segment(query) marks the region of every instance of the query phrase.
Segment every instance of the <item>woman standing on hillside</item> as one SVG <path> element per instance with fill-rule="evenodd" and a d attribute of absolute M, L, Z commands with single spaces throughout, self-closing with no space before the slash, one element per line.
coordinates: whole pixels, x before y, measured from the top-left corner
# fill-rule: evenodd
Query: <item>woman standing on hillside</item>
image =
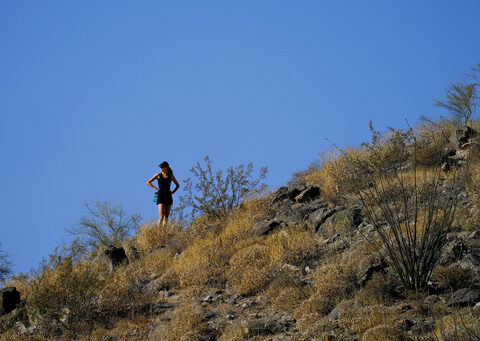
<path fill-rule="evenodd" d="M 177 191 L 180 186 L 173 174 L 172 170 L 169 166 L 168 162 L 164 161 L 158 166 L 161 168 L 161 172 L 157 173 L 145 183 L 148 185 L 158 191 L 158 195 L 156 204 L 158 205 L 159 213 L 159 219 L 157 225 L 159 227 L 162 220 L 163 220 L 162 226 L 168 223 L 168 218 L 173 200 L 172 195 Z M 153 186 L 151 182 L 156 179 L 158 180 L 158 189 Z M 175 183 L 176 187 L 172 192 L 170 189 L 171 180 Z"/>

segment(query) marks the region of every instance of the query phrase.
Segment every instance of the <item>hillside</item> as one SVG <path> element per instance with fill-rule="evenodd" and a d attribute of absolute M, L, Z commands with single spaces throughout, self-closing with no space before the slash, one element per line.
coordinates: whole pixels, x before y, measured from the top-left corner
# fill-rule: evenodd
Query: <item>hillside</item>
<path fill-rule="evenodd" d="M 115 262 L 116 247 L 106 252 L 86 253 L 74 247 L 57 251 L 32 274 L 12 277 L 4 287 L 15 287 L 20 294 L 20 302 L 0 316 L 0 340 L 373 340 L 480 340 L 480 334 L 480 163 L 480 120 L 469 122 L 466 126 L 443 120 L 434 122 L 423 122 L 408 135 L 406 131 L 392 130 L 383 136 L 372 128 L 372 142 L 332 154 L 295 175 L 288 184 L 263 195 L 251 198 L 234 208 L 224 220 L 201 214 L 189 227 L 175 220 L 160 229 L 153 220 L 142 225 L 133 237 L 120 246 L 125 250 L 128 261 Z M 3 303 L 14 293 L 10 289 L 3 294 Z M 412 270 L 420 279 L 411 278 Z"/>

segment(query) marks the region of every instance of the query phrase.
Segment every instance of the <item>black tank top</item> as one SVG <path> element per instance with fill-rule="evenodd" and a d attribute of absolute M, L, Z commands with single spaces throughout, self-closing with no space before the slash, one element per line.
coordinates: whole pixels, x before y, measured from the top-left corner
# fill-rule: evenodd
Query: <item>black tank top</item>
<path fill-rule="evenodd" d="M 158 183 L 159 193 L 170 193 L 171 176 L 169 173 L 167 178 L 164 178 L 163 174 L 160 171 L 158 178 L 157 177 Z"/>

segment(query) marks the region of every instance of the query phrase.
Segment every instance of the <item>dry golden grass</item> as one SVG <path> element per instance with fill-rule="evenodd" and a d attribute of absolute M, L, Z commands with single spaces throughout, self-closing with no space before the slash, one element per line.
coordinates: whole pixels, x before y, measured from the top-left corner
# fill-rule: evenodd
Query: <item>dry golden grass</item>
<path fill-rule="evenodd" d="M 475 277 L 475 271 L 469 268 L 463 268 L 459 266 L 448 267 L 442 266 L 438 266 L 432 273 L 432 279 L 438 282 L 440 287 L 448 289 L 453 289 L 467 287 L 471 284 Z"/>
<path fill-rule="evenodd" d="M 480 163 L 478 161 L 471 165 L 470 176 L 466 184 L 466 190 L 469 197 L 470 197 L 473 204 L 473 210 L 466 206 L 460 207 L 457 215 L 457 219 L 459 223 L 463 226 L 465 230 L 480 230 L 480 204 L 479 206 L 480 198 Z"/>
<path fill-rule="evenodd" d="M 152 294 L 143 293 L 142 290 L 144 284 L 143 281 L 144 277 L 139 275 L 143 270 L 142 268 L 138 266 L 140 263 L 132 265 L 121 265 L 111 274 L 107 277 L 101 291 L 98 296 L 99 299 L 98 304 L 100 310 L 114 316 L 129 311 L 135 311 L 136 307 L 140 308 L 145 304 L 147 304 L 152 301 Z"/>
<path fill-rule="evenodd" d="M 157 222 L 154 220 L 150 220 L 141 226 L 135 235 L 134 240 L 135 245 L 140 251 L 147 252 L 151 250 L 157 246 L 166 245 L 171 238 L 182 230 L 183 226 L 178 222 L 170 220 L 166 225 L 160 225 L 160 227 L 157 227 Z"/>
<path fill-rule="evenodd" d="M 303 301 L 294 311 L 294 315 L 297 321 L 302 321 L 296 324 L 299 329 L 304 328 L 308 329 L 308 325 L 302 326 L 302 324 L 313 319 L 320 320 L 332 310 L 337 304 L 346 299 L 350 299 L 357 289 L 356 275 L 360 269 L 370 264 L 375 259 L 372 255 L 371 246 L 363 240 L 359 240 L 341 255 L 332 255 L 328 258 L 324 258 L 324 264 L 316 269 L 313 275 L 314 287 L 315 289 L 308 299 Z"/>
<path fill-rule="evenodd" d="M 284 275 L 280 275 L 271 282 L 265 293 L 272 305 L 276 310 L 293 312 L 298 306 L 312 294 L 313 288 L 304 286 L 297 280 L 292 279 L 290 276 Z"/>
<path fill-rule="evenodd" d="M 348 162 L 346 157 L 331 149 L 328 153 L 320 154 L 320 167 L 317 169 L 313 169 L 310 173 L 305 175 L 305 180 L 308 184 L 317 186 L 322 189 L 321 195 L 323 200 L 330 202 L 336 202 L 342 199 L 344 191 L 350 192 L 352 184 L 345 180 L 349 178 L 348 169 Z M 363 159 L 368 155 L 362 147 L 347 147 L 345 152 L 348 157 L 357 157 Z"/>
<path fill-rule="evenodd" d="M 324 317 L 320 314 L 316 313 L 308 313 L 303 315 L 296 321 L 296 325 L 298 330 L 302 335 L 310 340 L 337 340 L 329 338 L 328 334 L 323 334 L 335 329 L 335 322 L 331 319 Z"/>
<path fill-rule="evenodd" d="M 319 257 L 321 250 L 321 241 L 319 237 L 314 231 L 310 230 L 303 226 L 289 226 L 288 228 L 275 231 L 267 236 L 265 243 L 265 252 L 271 263 L 288 263 L 296 265 L 301 264 L 315 258 Z"/>
<path fill-rule="evenodd" d="M 438 339 L 447 341 L 462 340 L 476 340 L 480 339 L 480 313 L 475 310 L 465 310 L 463 311 L 457 311 L 454 313 L 437 320 L 435 324 L 434 336 Z"/>
<path fill-rule="evenodd" d="M 134 338 L 137 340 L 142 340 L 147 339 L 149 333 L 152 320 L 140 314 L 129 318 L 120 320 L 114 324 L 113 328 L 107 329 L 103 327 L 100 327 L 92 331 L 91 335 L 85 335 L 78 338 L 79 341 L 101 341 L 111 339 L 125 340 Z"/>
<path fill-rule="evenodd" d="M 415 129 L 417 140 L 417 157 L 419 165 L 430 166 L 437 164 L 441 158 L 441 154 L 445 148 L 450 149 L 454 149 L 455 147 L 450 139 L 456 128 L 452 121 L 446 120 L 440 120 L 435 122 L 424 122 L 418 125 Z"/>
<path fill-rule="evenodd" d="M 259 198 L 255 198 L 245 202 L 242 207 L 237 207 L 227 218 L 220 231 L 208 231 L 202 236 L 195 239 L 185 250 L 182 257 L 174 260 L 172 267 L 175 271 L 179 279 L 180 285 L 183 287 L 196 284 L 220 284 L 225 281 L 230 259 L 237 251 L 256 243 L 262 240 L 262 237 L 252 237 L 251 229 L 255 222 L 264 217 L 268 205 L 269 199 Z"/>
<path fill-rule="evenodd" d="M 355 295 L 355 299 L 363 303 L 368 305 L 391 304 L 396 300 L 397 296 L 396 287 L 396 283 L 391 275 L 387 274 L 379 273 L 375 273 L 372 277 L 367 283 L 365 287 Z"/>
<path fill-rule="evenodd" d="M 189 305 L 176 310 L 172 319 L 165 330 L 161 339 L 167 341 L 195 341 L 200 340 L 205 327 L 202 313 L 199 307 L 193 305 Z"/>
<path fill-rule="evenodd" d="M 397 327 L 390 325 L 378 325 L 369 329 L 363 334 L 362 341 L 401 341 L 405 340 L 405 336 L 401 329 Z"/>
<path fill-rule="evenodd" d="M 240 324 L 236 323 L 235 323 L 228 325 L 224 330 L 222 334 L 218 339 L 218 341 L 241 341 L 246 340 L 247 332 L 245 328 L 245 327 Z"/>
<path fill-rule="evenodd" d="M 345 301 L 339 304 L 340 311 L 338 317 L 338 322 L 340 326 L 354 333 L 360 337 L 368 330 L 379 325 L 383 325 L 396 326 L 395 321 L 396 311 L 394 307 L 389 307 L 381 305 L 363 306 L 359 306 L 353 299 L 348 301 Z"/>
<path fill-rule="evenodd" d="M 226 274 L 227 276 L 228 282 L 235 290 L 238 294 L 253 294 L 264 288 L 269 283 L 273 277 L 275 266 L 269 264 L 265 251 L 265 246 L 256 244 L 243 248 L 236 253 L 230 260 L 228 269 Z"/>

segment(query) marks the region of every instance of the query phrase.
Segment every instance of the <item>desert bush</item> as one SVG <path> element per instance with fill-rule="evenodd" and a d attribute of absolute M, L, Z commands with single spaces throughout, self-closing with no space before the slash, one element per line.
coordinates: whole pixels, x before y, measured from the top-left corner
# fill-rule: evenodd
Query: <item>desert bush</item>
<path fill-rule="evenodd" d="M 126 315 L 127 313 L 134 314 L 145 310 L 149 307 L 153 300 L 154 293 L 147 293 L 142 290 L 146 283 L 147 273 L 151 273 L 148 268 L 142 267 L 141 261 L 133 264 L 124 264 L 118 267 L 114 272 L 110 273 L 105 277 L 105 281 L 99 294 L 98 293 L 97 308 L 100 316 L 106 320 L 117 317 Z M 170 259 L 169 255 L 162 255 L 161 261 L 169 263 Z"/>
<path fill-rule="evenodd" d="M 450 84 L 448 88 L 445 90 L 446 94 L 446 98 L 444 101 L 437 99 L 434 102 L 435 105 L 445 108 L 453 119 L 460 124 L 467 124 L 470 119 L 475 113 L 480 99 L 477 93 L 478 83 L 474 82 L 468 82 L 464 80 Z"/>
<path fill-rule="evenodd" d="M 0 283 L 4 280 L 11 271 L 10 266 L 11 268 L 11 262 L 10 262 L 8 254 L 4 251 L 2 250 L 1 243 L 0 244 Z"/>
<path fill-rule="evenodd" d="M 45 336 L 50 336 L 57 332 L 89 331 L 96 318 L 95 310 L 98 296 L 105 284 L 105 275 L 108 270 L 84 260 L 77 255 L 56 248 L 50 256 L 49 261 L 43 260 L 38 269 L 33 271 L 30 283 L 30 289 L 26 303 L 26 309 L 31 320 L 35 322 L 39 331 Z"/>
<path fill-rule="evenodd" d="M 251 194 L 260 193 L 266 190 L 266 185 L 259 182 L 266 177 L 267 167 L 261 167 L 258 177 L 253 177 L 253 164 L 249 163 L 246 168 L 243 164 L 233 167 L 229 167 L 224 178 L 223 174 L 223 170 L 218 170 L 213 175 L 210 158 L 206 155 L 203 160 L 205 161 L 205 168 L 198 162 L 190 171 L 193 175 L 195 179 L 193 180 L 189 177 L 184 180 L 185 185 L 183 188 L 184 195 L 179 197 L 179 205 L 171 211 L 180 212 L 183 220 L 183 212 L 190 211 L 187 215 L 194 219 L 197 213 L 201 213 L 221 219 L 227 215 L 234 207 L 238 205 Z"/>
<path fill-rule="evenodd" d="M 367 221 L 373 224 L 376 234 L 380 241 L 366 234 L 362 234 L 387 261 L 407 289 L 420 290 L 424 288 L 446 242 L 446 237 L 451 228 L 457 207 L 459 205 L 458 194 L 463 190 L 469 169 L 468 164 L 452 171 L 447 181 L 442 176 L 439 162 L 421 177 L 418 173 L 418 161 L 416 155 L 415 137 L 412 129 L 406 132 L 392 129 L 392 137 L 382 142 L 381 134 L 372 129 L 373 136 L 370 143 L 364 144 L 372 158 L 362 159 L 348 157 L 349 180 L 356 184 L 353 193 L 346 193 L 351 201 L 361 206 Z M 384 168 L 385 160 L 389 160 L 389 166 Z"/>
<path fill-rule="evenodd" d="M 84 245 L 95 249 L 101 247 L 107 247 L 111 245 L 117 246 L 127 239 L 131 231 L 136 231 L 141 218 L 138 213 L 134 213 L 128 214 L 123 208 L 121 203 L 111 202 L 104 200 L 96 200 L 89 202 L 84 203 L 86 210 L 85 215 L 79 219 L 76 223 L 65 229 L 68 233 L 78 237 L 78 241 Z"/>

